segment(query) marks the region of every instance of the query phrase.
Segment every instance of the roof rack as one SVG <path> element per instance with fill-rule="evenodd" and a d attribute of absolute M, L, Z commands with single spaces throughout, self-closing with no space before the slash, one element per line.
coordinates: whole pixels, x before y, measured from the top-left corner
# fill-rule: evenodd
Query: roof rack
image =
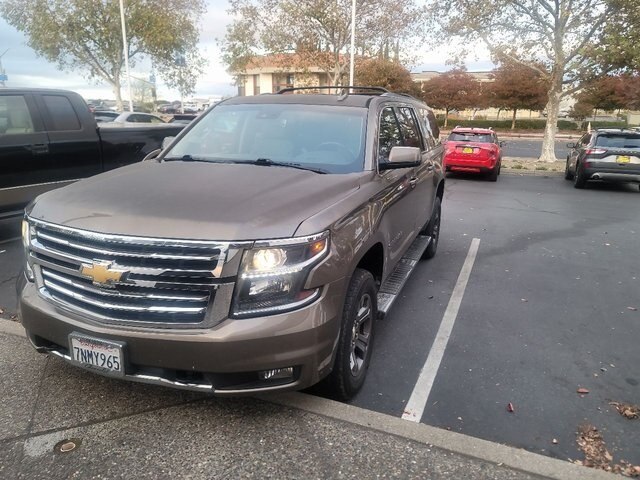
<path fill-rule="evenodd" d="M 277 94 L 284 94 L 293 92 L 297 91 L 312 90 L 326 90 L 333 89 L 345 91 L 346 94 L 348 95 L 351 90 L 362 90 L 374 92 L 382 94 L 385 93 L 392 93 L 384 87 L 368 86 L 310 86 L 308 87 L 290 87 L 284 88 L 278 91 Z"/>

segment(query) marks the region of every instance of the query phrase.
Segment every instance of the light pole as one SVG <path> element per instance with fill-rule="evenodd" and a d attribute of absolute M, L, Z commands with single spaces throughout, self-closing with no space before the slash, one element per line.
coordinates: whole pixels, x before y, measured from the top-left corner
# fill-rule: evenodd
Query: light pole
<path fill-rule="evenodd" d="M 119 0 L 121 23 L 123 42 L 123 48 L 125 60 L 125 64 L 127 77 L 127 86 L 129 98 L 129 108 L 130 112 L 134 112 L 133 106 L 133 102 L 131 90 L 131 79 L 129 66 L 128 43 L 127 45 L 126 28 L 124 10 L 123 0 Z"/>
<path fill-rule="evenodd" d="M 349 85 L 354 86 L 354 73 L 355 67 L 354 63 L 355 47 L 355 33 L 356 11 L 356 0 L 352 0 L 351 25 L 351 34 L 350 57 L 350 72 Z"/>

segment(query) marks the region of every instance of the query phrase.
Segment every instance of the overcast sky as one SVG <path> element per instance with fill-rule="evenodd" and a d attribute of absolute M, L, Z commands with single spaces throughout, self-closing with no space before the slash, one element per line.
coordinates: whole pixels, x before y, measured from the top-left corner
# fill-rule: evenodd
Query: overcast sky
<path fill-rule="evenodd" d="M 111 88 L 106 84 L 88 80 L 79 74 L 59 71 L 56 66 L 37 56 L 33 50 L 27 46 L 26 38 L 0 18 L 0 54 L 9 47 L 9 51 L 2 58 L 2 64 L 9 78 L 7 87 L 29 87 L 62 88 L 76 91 L 86 98 L 114 98 Z M 207 97 L 213 95 L 235 94 L 236 89 L 232 84 L 232 79 L 220 61 L 220 53 L 215 40 L 224 36 L 225 28 L 232 18 L 227 14 L 228 0 L 207 0 L 208 7 L 206 15 L 202 18 L 201 25 L 200 47 L 202 54 L 209 60 L 205 72 L 198 80 L 195 97 Z M 442 71 L 451 68 L 445 63 L 449 56 L 446 47 L 424 49 L 424 53 L 419 51 L 420 63 L 412 67 L 412 71 L 435 70 Z M 480 52 L 466 64 L 471 71 L 492 69 L 492 65 L 486 53 Z M 158 98 L 170 100 L 179 98 L 178 92 L 167 88 L 159 80 L 158 89 Z M 131 74 L 144 79 L 149 73 L 148 67 L 142 64 Z"/>

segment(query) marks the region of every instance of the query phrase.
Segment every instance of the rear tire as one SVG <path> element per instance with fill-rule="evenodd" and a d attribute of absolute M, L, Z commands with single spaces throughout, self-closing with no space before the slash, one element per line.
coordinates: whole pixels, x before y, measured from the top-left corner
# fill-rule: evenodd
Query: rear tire
<path fill-rule="evenodd" d="M 488 174 L 488 180 L 492 182 L 496 182 L 500 173 L 500 164 L 496 164 L 496 165 L 492 171 Z"/>
<path fill-rule="evenodd" d="M 574 176 L 574 187 L 578 189 L 584 189 L 586 185 L 587 180 L 584 171 L 580 168 L 580 164 L 576 163 L 576 170 Z"/>
<path fill-rule="evenodd" d="M 422 256 L 421 259 L 430 259 L 434 257 L 437 251 L 440 234 L 441 216 L 441 201 L 440 197 L 436 197 L 433 212 L 430 220 L 427 226 L 424 230 L 424 234 L 430 236 L 432 240 Z"/>
<path fill-rule="evenodd" d="M 572 180 L 574 177 L 569 168 L 569 158 L 567 158 L 564 178 L 567 180 Z"/>
<path fill-rule="evenodd" d="M 342 323 L 338 341 L 336 357 L 333 370 L 323 382 L 329 395 L 341 401 L 347 401 L 354 397 L 363 386 L 372 353 L 374 336 L 375 324 L 377 317 L 377 289 L 375 281 L 371 273 L 362 269 L 356 269 L 350 281 L 343 310 Z"/>

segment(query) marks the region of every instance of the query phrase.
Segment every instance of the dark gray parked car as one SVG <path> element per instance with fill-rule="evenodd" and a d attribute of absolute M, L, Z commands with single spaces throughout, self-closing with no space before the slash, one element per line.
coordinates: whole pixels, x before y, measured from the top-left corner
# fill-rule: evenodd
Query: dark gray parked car
<path fill-rule="evenodd" d="M 26 256 L 25 272 L 19 283 L 21 320 L 36 350 L 59 356 L 76 365 L 119 378 L 227 395 L 304 388 L 323 380 L 337 398 L 350 398 L 361 388 L 370 362 L 377 318 L 388 311 L 419 259 L 434 257 L 439 239 L 441 203 L 444 195 L 443 152 L 433 112 L 420 100 L 367 87 L 352 94 L 282 94 L 240 97 L 221 102 L 190 124 L 157 158 L 113 171 L 40 196 L 27 210 L 22 232 Z M 297 88 L 279 93 L 297 93 Z"/>
<path fill-rule="evenodd" d="M 570 150 L 566 162 L 565 179 L 574 181 L 575 188 L 584 188 L 588 181 L 596 180 L 611 182 L 631 182 L 640 184 L 640 132 L 632 129 L 601 129 L 585 134 L 578 142 L 566 144 Z"/>

